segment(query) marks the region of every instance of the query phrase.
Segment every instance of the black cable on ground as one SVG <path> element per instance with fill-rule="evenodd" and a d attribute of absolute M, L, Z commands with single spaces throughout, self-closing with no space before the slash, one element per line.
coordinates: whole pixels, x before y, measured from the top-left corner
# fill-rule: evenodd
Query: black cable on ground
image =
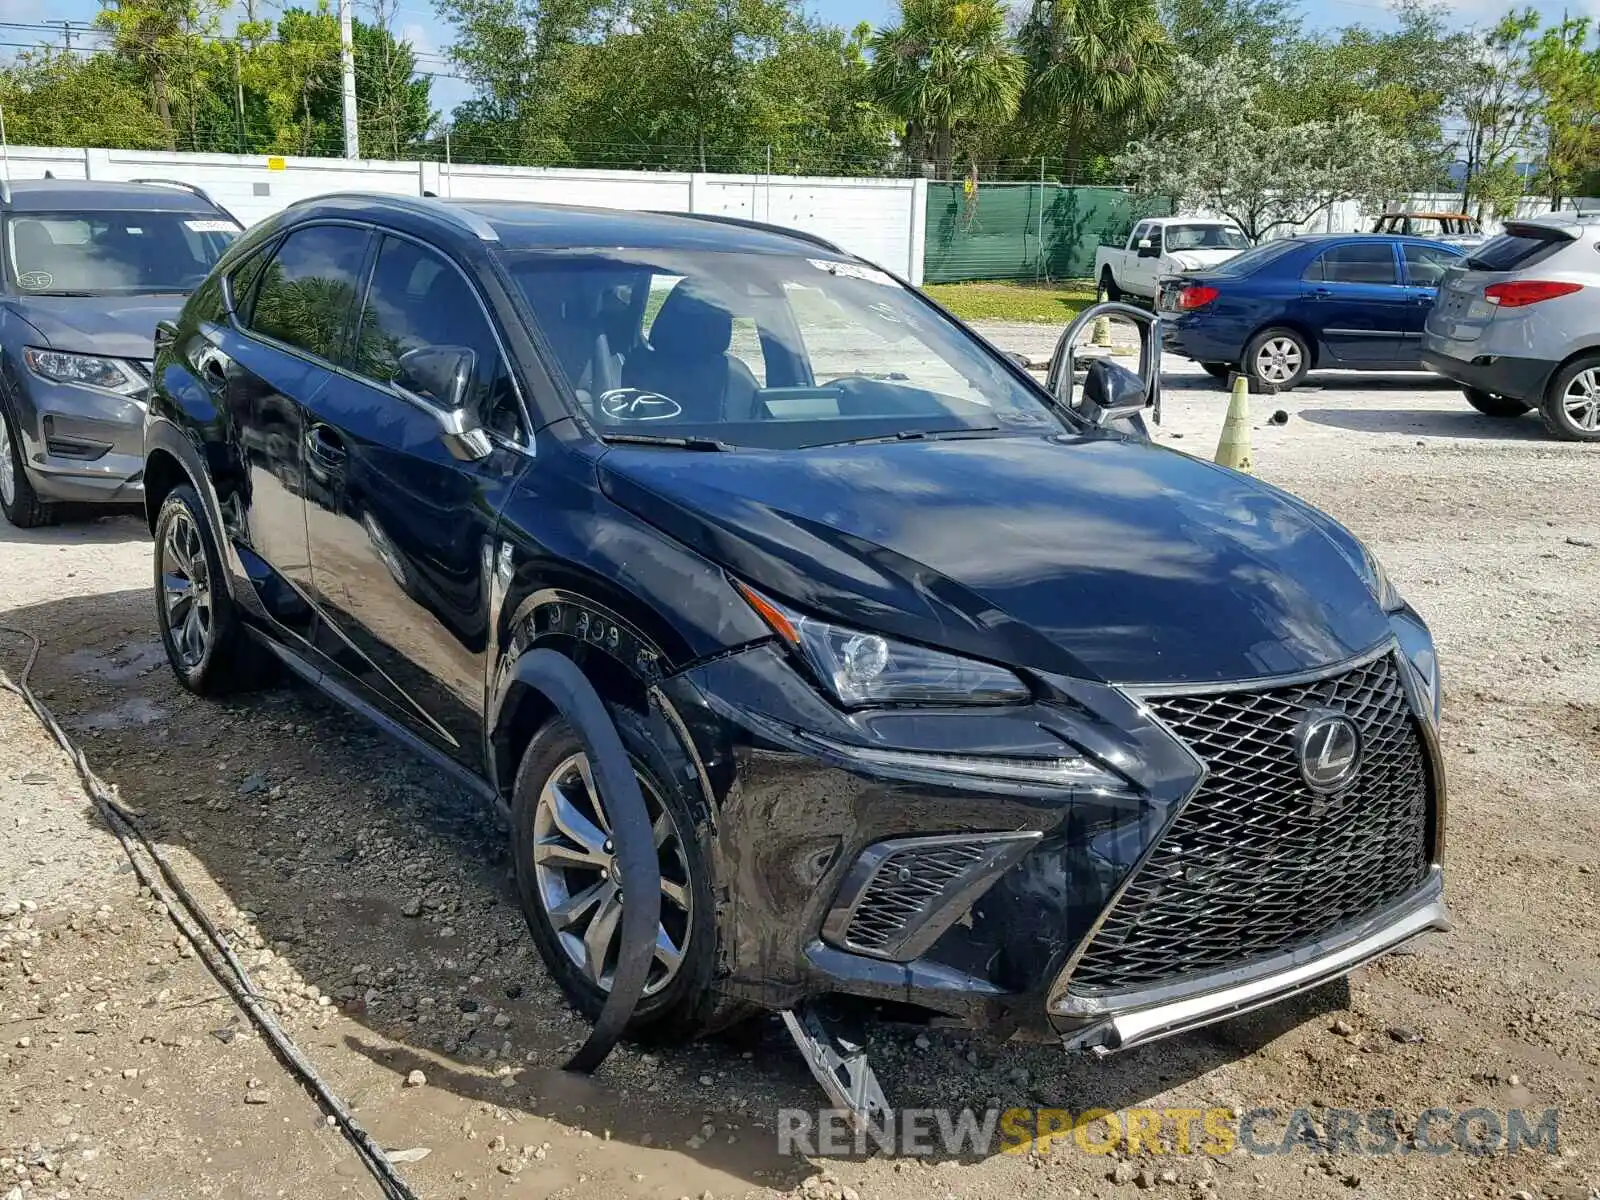
<path fill-rule="evenodd" d="M 84 755 L 30 688 L 29 680 L 40 651 L 40 641 L 31 632 L 1 624 L 0 631 L 23 638 L 31 645 L 25 665 L 15 681 L 0 670 L 0 685 L 20 696 L 71 759 L 84 786 L 110 830 L 118 839 L 139 879 L 165 907 L 170 918 L 194 948 L 204 964 L 252 1020 L 287 1069 L 299 1079 L 335 1121 L 389 1200 L 418 1200 L 383 1151 L 326 1084 L 278 1022 L 242 964 L 196 900 L 144 832 L 136 817 L 89 765 Z M 154 874 L 136 852 L 135 842 L 156 866 Z"/>

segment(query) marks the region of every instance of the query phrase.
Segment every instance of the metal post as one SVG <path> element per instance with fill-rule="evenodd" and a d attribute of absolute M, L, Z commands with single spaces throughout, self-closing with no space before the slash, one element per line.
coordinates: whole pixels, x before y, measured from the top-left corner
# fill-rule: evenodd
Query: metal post
<path fill-rule="evenodd" d="M 1038 225 L 1038 258 L 1036 262 L 1036 280 L 1042 278 L 1044 263 L 1043 225 L 1045 184 L 1045 156 L 1041 155 Z"/>
<path fill-rule="evenodd" d="M 453 177 L 450 132 L 448 126 L 444 131 L 445 169 L 445 177 L 446 195 L 453 198 Z"/>
<path fill-rule="evenodd" d="M 338 6 L 341 46 L 343 123 L 344 131 L 345 157 L 351 159 L 360 158 L 359 145 L 351 12 L 351 0 L 339 0 Z"/>

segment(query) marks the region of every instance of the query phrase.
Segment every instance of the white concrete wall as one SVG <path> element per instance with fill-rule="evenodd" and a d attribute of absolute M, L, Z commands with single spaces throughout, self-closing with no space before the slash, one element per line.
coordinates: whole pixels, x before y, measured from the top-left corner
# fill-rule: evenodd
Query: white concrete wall
<path fill-rule="evenodd" d="M 446 198 L 526 200 L 625 209 L 708 213 L 752 219 L 815 233 L 920 285 L 926 185 L 922 179 L 810 178 L 508 167 L 418 162 L 175 153 L 11 146 L 11 178 L 40 178 L 48 170 L 58 178 L 126 181 L 141 178 L 166 178 L 197 185 L 248 225 L 298 200 L 334 191 L 370 191 L 415 196 L 427 190 Z"/>

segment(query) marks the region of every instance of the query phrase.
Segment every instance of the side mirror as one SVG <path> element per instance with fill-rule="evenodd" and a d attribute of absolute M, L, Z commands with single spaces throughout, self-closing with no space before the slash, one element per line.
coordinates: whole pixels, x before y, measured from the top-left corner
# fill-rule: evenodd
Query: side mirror
<path fill-rule="evenodd" d="M 1161 333 L 1159 316 L 1145 309 L 1122 302 L 1102 302 L 1085 307 L 1059 337 L 1046 378 L 1046 387 L 1059 405 L 1070 408 L 1096 428 L 1133 415 L 1147 407 L 1153 408 L 1153 420 L 1160 422 L 1160 373 Z M 1081 397 L 1075 393 L 1079 371 L 1075 361 L 1078 336 L 1098 318 L 1114 316 L 1135 326 L 1140 336 L 1139 367 L 1137 373 L 1104 358 L 1096 358 L 1085 373 Z"/>
<path fill-rule="evenodd" d="M 1144 381 L 1139 375 L 1120 364 L 1098 358 L 1089 365 L 1079 406 L 1080 413 L 1096 427 L 1140 412 L 1151 402 Z"/>
<path fill-rule="evenodd" d="M 1138 257 L 1158 257 L 1160 252 L 1159 249 L 1149 237 L 1138 241 Z"/>
<path fill-rule="evenodd" d="M 476 415 L 469 407 L 470 392 L 477 354 L 469 347 L 446 345 L 413 349 L 400 355 L 397 364 L 398 370 L 392 382 L 400 392 L 434 417 L 440 426 L 440 436 L 453 456 L 466 462 L 487 457 L 492 446 Z"/>

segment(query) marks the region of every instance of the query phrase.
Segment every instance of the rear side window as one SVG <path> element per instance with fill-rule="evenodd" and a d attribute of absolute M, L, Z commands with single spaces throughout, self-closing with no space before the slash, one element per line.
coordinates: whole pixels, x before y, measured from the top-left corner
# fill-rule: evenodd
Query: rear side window
<path fill-rule="evenodd" d="M 341 336 L 355 299 L 360 269 L 366 254 L 370 234 L 361 228 L 328 225 L 303 227 L 289 233 L 262 272 L 246 326 L 253 331 L 313 355 L 331 360 L 337 357 Z"/>
<path fill-rule="evenodd" d="M 1352 243 L 1331 248 L 1314 260 L 1306 270 L 1304 278 L 1315 281 L 1375 285 L 1394 284 L 1398 282 L 1392 245 L 1386 242 L 1374 243 Z"/>
<path fill-rule="evenodd" d="M 1491 239 L 1475 250 L 1466 260 L 1466 265 L 1474 269 L 1490 271 L 1508 271 L 1531 266 L 1541 262 L 1569 243 L 1569 239 L 1556 233 L 1531 232 L 1525 227 L 1518 227 L 1513 231 L 1504 233 Z"/>
<path fill-rule="evenodd" d="M 1436 287 L 1447 270 L 1459 262 L 1461 256 L 1440 247 L 1412 243 L 1402 246 L 1409 284 L 1420 287 Z"/>

